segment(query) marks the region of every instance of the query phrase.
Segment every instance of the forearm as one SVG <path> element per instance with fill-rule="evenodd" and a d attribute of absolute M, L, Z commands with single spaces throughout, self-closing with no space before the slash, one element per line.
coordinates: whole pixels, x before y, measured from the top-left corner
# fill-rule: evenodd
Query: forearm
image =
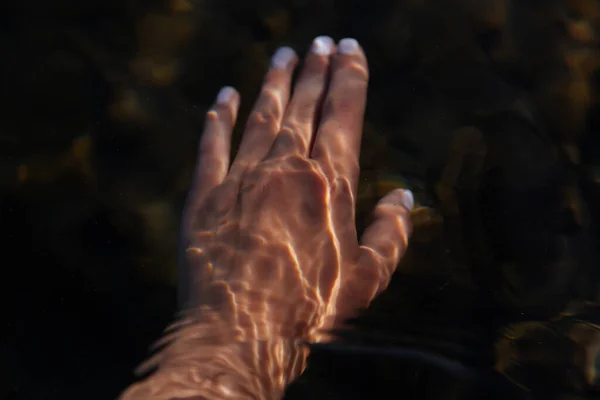
<path fill-rule="evenodd" d="M 121 400 L 134 400 L 138 399 L 155 400 L 192 399 L 281 399 L 287 384 L 301 374 L 306 361 L 307 349 L 298 345 L 293 339 L 276 338 L 266 341 L 242 341 L 236 331 L 225 321 L 213 314 L 204 313 L 199 321 L 189 320 L 162 340 L 169 343 L 145 364 L 144 369 L 157 368 L 147 379 L 133 385 L 123 393 Z"/>

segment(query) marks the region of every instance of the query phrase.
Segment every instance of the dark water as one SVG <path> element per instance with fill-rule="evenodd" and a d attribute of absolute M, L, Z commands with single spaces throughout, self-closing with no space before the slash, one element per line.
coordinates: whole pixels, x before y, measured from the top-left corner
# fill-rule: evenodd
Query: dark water
<path fill-rule="evenodd" d="M 4 100 L 0 109 L 0 243 L 6 308 L 0 338 L 0 399 L 113 399 L 133 378 L 132 371 L 175 312 L 176 252 L 180 212 L 189 181 L 203 116 L 220 86 L 233 85 L 242 93 L 242 120 L 257 92 L 270 55 L 280 45 L 290 45 L 303 54 L 314 36 L 357 37 L 368 55 L 372 75 L 362 154 L 363 173 L 357 224 L 362 228 L 374 203 L 390 186 L 411 186 L 421 206 L 414 215 L 416 228 L 411 247 L 389 289 L 341 337 L 339 345 L 316 348 L 306 374 L 290 388 L 287 398 L 518 399 L 591 399 L 600 397 L 597 367 L 600 334 L 598 270 L 600 182 L 600 111 L 597 103 L 600 29 L 600 2 L 593 0 L 370 0 L 323 0 L 251 1 L 217 0 L 34 2 L 0 5 L 0 73 Z"/>

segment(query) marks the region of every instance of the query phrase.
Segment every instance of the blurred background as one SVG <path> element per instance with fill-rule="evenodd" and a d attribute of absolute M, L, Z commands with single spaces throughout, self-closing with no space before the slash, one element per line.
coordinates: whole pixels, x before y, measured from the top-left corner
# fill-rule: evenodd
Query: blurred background
<path fill-rule="evenodd" d="M 600 114 L 597 99 L 599 85 L 600 1 L 596 0 L 108 0 L 32 2 L 0 4 L 0 79 L 4 100 L 0 109 L 0 246 L 4 312 L 0 327 L 0 399 L 113 399 L 133 378 L 132 371 L 175 313 L 178 228 L 205 113 L 221 85 L 234 85 L 242 94 L 241 122 L 245 119 L 258 91 L 271 54 L 281 45 L 290 45 L 303 55 L 316 35 L 358 38 L 368 55 L 372 75 L 361 159 L 362 169 L 357 225 L 362 229 L 375 202 L 393 187 L 410 187 L 417 196 L 413 242 L 388 291 L 341 335 L 339 341 L 384 349 L 380 355 L 315 353 L 307 373 L 289 391 L 288 398 L 362 398 L 445 399 L 496 398 L 599 399 L 600 328 L 598 264 L 600 203 Z M 432 352 L 469 366 L 475 374 L 448 372 L 422 362 L 398 362 L 391 349 L 407 347 Z"/>

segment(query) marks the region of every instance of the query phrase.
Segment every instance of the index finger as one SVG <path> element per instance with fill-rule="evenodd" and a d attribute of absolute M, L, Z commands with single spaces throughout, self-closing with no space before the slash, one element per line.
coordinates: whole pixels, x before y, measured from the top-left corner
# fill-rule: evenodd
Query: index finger
<path fill-rule="evenodd" d="M 330 85 L 323 104 L 322 115 L 311 154 L 312 158 L 319 162 L 325 173 L 331 181 L 341 178 L 349 181 L 353 194 L 356 195 L 359 173 L 359 159 L 367 92 L 368 78 L 368 69 L 366 57 L 356 40 L 347 38 L 340 41 L 332 63 Z"/>

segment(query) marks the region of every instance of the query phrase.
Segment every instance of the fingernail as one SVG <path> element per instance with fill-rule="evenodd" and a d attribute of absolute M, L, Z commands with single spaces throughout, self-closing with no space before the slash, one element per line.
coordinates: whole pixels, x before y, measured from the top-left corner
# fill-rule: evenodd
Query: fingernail
<path fill-rule="evenodd" d="M 219 104 L 226 104 L 230 102 L 234 96 L 236 92 L 234 88 L 230 86 L 226 86 L 219 90 L 217 97 L 216 98 L 216 103 Z"/>
<path fill-rule="evenodd" d="M 338 45 L 338 52 L 342 54 L 352 54 L 358 51 L 359 47 L 359 46 L 358 42 L 354 39 L 350 38 L 345 38 L 341 40 L 340 41 Z"/>
<path fill-rule="evenodd" d="M 330 55 L 334 46 L 334 42 L 332 38 L 327 36 L 319 36 L 314 39 L 312 44 L 311 51 L 312 52 L 319 55 Z"/>
<path fill-rule="evenodd" d="M 406 208 L 411 212 L 414 207 L 414 197 L 413 192 L 407 189 L 403 189 L 403 203 Z"/>
<path fill-rule="evenodd" d="M 271 60 L 271 68 L 286 68 L 295 56 L 294 50 L 289 47 L 281 47 L 276 51 Z"/>

